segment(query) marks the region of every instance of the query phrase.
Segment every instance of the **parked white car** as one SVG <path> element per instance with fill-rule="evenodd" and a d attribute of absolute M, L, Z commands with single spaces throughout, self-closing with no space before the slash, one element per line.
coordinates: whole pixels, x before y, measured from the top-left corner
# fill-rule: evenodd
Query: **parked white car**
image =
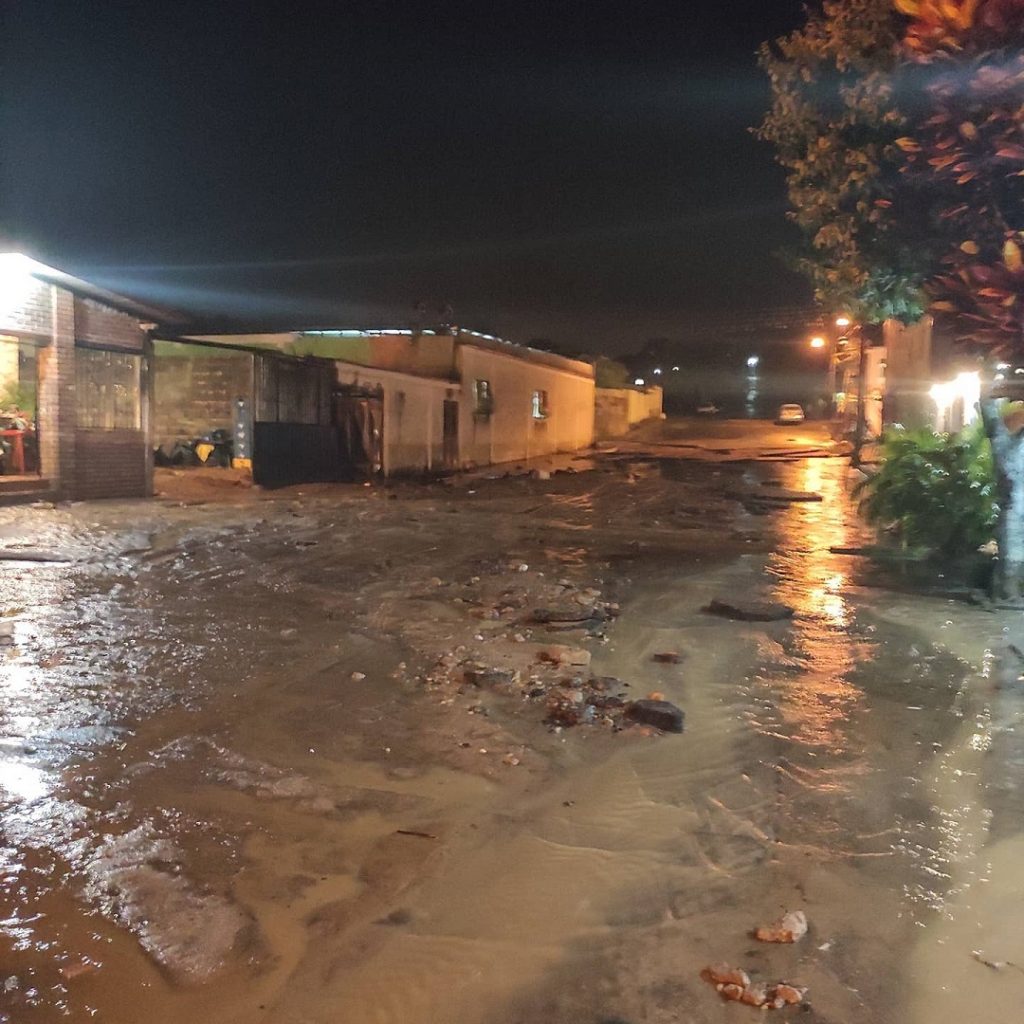
<path fill-rule="evenodd" d="M 803 423 L 805 419 L 805 414 L 803 408 L 797 404 L 784 404 L 779 408 L 775 423 L 782 425 Z"/>

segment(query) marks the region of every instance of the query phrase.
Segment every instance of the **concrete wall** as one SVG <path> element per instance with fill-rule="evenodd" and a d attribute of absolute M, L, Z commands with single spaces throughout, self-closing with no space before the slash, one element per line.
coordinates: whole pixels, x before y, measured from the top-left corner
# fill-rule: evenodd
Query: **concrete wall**
<path fill-rule="evenodd" d="M 594 433 L 594 384 L 592 367 L 555 358 L 542 362 L 533 358 L 533 354 L 516 355 L 493 346 L 465 343 L 459 345 L 456 354 L 461 383 L 461 402 L 459 432 L 459 455 L 462 465 L 481 465 L 527 459 L 557 452 L 572 451 L 592 445 Z M 489 380 L 493 396 L 493 410 L 488 417 L 474 412 L 474 382 L 479 379 Z M 535 390 L 547 391 L 548 414 L 545 419 L 533 419 L 532 398 Z M 560 369 L 561 365 L 578 367 L 578 370 Z"/>
<path fill-rule="evenodd" d="M 624 436 L 634 426 L 648 420 L 661 418 L 663 394 L 661 387 L 652 387 L 642 390 L 627 388 L 595 388 L 595 436 L 599 438 L 612 438 Z"/>
<path fill-rule="evenodd" d="M 440 472 L 443 468 L 443 404 L 446 397 L 458 398 L 458 388 L 452 383 L 338 362 L 337 377 L 339 384 L 383 389 L 383 469 L 385 476 L 406 472 Z"/>
<path fill-rule="evenodd" d="M 157 446 L 204 435 L 215 429 L 232 430 L 235 400 L 240 396 L 251 402 L 253 387 L 253 356 L 246 352 L 233 353 L 199 346 L 178 345 L 172 342 L 156 342 L 153 360 L 153 416 L 152 445 Z"/>

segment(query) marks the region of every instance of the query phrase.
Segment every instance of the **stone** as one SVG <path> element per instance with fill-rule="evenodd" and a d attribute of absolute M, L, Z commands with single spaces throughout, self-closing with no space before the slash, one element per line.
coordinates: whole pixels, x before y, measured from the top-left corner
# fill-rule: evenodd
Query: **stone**
<path fill-rule="evenodd" d="M 801 910 L 787 912 L 780 918 L 768 925 L 758 927 L 755 932 L 755 936 L 759 941 L 773 943 L 794 943 L 803 937 L 809 929 L 806 914 Z"/>
<path fill-rule="evenodd" d="M 533 611 L 532 616 L 533 620 L 539 623 L 584 623 L 588 620 L 600 617 L 598 612 L 591 606 L 582 607 L 576 604 L 556 607 L 538 608 Z"/>
<path fill-rule="evenodd" d="M 625 715 L 631 721 L 651 726 L 667 732 L 682 733 L 684 728 L 685 714 L 682 709 L 667 701 L 646 699 L 632 702 L 626 706 Z"/>
<path fill-rule="evenodd" d="M 703 609 L 705 613 L 740 621 L 757 621 L 762 622 L 784 620 L 792 617 L 795 609 L 782 603 L 767 601 L 725 601 L 715 598 Z"/>
<path fill-rule="evenodd" d="M 653 653 L 652 660 L 658 663 L 671 664 L 679 664 L 682 660 L 682 656 L 677 652 L 669 651 Z"/>
<path fill-rule="evenodd" d="M 471 667 L 466 670 L 465 677 L 466 681 L 480 688 L 493 688 L 503 686 L 512 686 L 519 682 L 520 675 L 519 670 L 482 667 Z"/>
<path fill-rule="evenodd" d="M 568 647 L 563 645 L 552 645 L 541 650 L 538 655 L 539 659 L 557 665 L 568 665 L 584 667 L 589 666 L 591 661 L 591 653 L 581 648 Z"/>

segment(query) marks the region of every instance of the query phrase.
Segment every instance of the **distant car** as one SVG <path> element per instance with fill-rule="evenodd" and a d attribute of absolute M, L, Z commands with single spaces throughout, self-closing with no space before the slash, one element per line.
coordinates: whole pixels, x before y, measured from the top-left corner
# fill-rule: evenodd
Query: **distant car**
<path fill-rule="evenodd" d="M 784 404 L 779 408 L 775 423 L 781 425 L 804 423 L 805 415 L 803 408 L 797 404 Z"/>
<path fill-rule="evenodd" d="M 703 415 L 713 415 L 718 413 L 719 409 L 712 401 L 701 405 L 697 407 L 697 413 Z"/>

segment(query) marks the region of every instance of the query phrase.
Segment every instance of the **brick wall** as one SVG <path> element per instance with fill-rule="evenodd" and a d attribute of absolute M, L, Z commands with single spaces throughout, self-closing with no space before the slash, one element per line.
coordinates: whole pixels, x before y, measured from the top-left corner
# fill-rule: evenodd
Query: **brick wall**
<path fill-rule="evenodd" d="M 240 396 L 252 401 L 252 357 L 246 353 L 181 357 L 183 356 L 156 355 L 153 366 L 153 416 L 152 445 L 156 446 L 182 439 L 191 439 L 219 428 L 231 430 L 233 422 L 234 401 Z"/>
<path fill-rule="evenodd" d="M 78 500 L 103 498 L 140 497 L 149 493 L 148 480 L 149 476 L 148 467 L 149 459 L 144 430 L 99 430 L 77 429 L 76 434 L 76 467 L 73 494 Z"/>
<path fill-rule="evenodd" d="M 23 282 L 16 282 L 11 286 L 13 294 L 6 296 L 0 307 L 0 332 L 21 332 L 49 337 L 53 329 L 52 318 L 51 286 L 32 278 L 26 277 Z"/>

